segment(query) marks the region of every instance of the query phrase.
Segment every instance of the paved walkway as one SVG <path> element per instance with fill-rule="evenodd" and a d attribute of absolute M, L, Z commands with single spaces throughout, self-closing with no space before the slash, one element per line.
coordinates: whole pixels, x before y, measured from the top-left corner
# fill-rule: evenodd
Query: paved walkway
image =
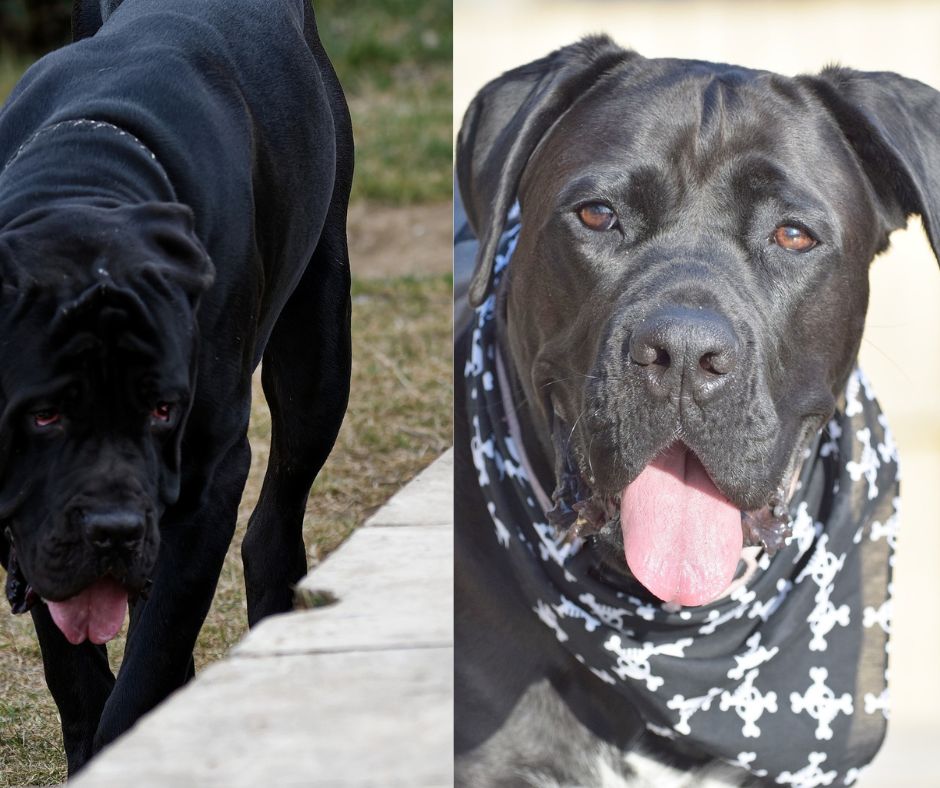
<path fill-rule="evenodd" d="M 73 784 L 76 788 L 184 786 L 450 786 L 453 782 L 452 747 L 453 713 L 453 552 L 452 451 L 447 452 L 401 491 L 301 582 L 298 596 L 309 609 L 269 618 L 249 633 L 228 658 L 208 668 L 93 761 Z"/>

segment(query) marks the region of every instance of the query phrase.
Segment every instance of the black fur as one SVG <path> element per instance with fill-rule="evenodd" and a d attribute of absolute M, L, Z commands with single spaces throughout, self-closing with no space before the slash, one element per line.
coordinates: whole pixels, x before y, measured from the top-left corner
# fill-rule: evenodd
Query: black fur
<path fill-rule="evenodd" d="M 268 473 L 243 546 L 250 623 L 292 607 L 292 585 L 306 572 L 301 527 L 307 493 L 335 440 L 346 407 L 350 374 L 349 273 L 345 228 L 353 152 L 349 117 L 340 85 L 321 45 L 307 0 L 87 1 L 74 7 L 75 43 L 45 57 L 28 70 L 0 113 L 0 319 L 0 516 L 12 542 L 0 536 L 0 553 L 7 564 L 13 547 L 21 579 L 47 600 L 64 600 L 108 573 L 133 593 L 130 632 L 120 675 L 111 676 L 104 646 L 68 644 L 43 603 L 32 606 L 48 681 L 61 715 L 70 774 L 192 675 L 192 646 L 209 607 L 229 542 L 249 464 L 248 429 L 252 373 L 263 357 L 263 386 L 272 411 L 273 435 Z M 134 532 L 120 543 L 92 536 L 117 524 Z M 47 426 L 42 418 L 54 410 L 58 420 Z"/>
<path fill-rule="evenodd" d="M 940 93 L 899 75 L 831 68 L 816 76 L 791 78 L 729 65 L 671 59 L 648 60 L 595 36 L 503 75 L 481 90 L 466 113 L 458 141 L 457 171 L 470 225 L 481 242 L 470 300 L 480 304 L 490 289 L 492 259 L 509 206 L 518 197 L 523 219 L 518 245 L 497 297 L 498 337 L 512 382 L 525 444 L 544 490 L 554 490 L 558 463 L 551 437 L 558 420 L 571 429 L 570 453 L 584 478 L 600 493 L 617 494 L 660 452 L 678 438 L 695 451 L 721 491 L 744 511 L 760 508 L 789 477 L 807 438 L 829 418 L 857 355 L 868 301 L 868 265 L 912 212 L 922 215 L 935 253 L 940 252 Z M 599 753 L 613 771 L 630 778 L 622 753 L 663 746 L 647 739 L 631 706 L 572 659 L 531 612 L 505 565 L 506 553 L 489 536 L 492 526 L 477 486 L 458 384 L 456 448 L 456 724 L 459 785 L 592 784 L 571 753 Z M 653 380 L 648 364 L 638 363 L 637 336 L 650 333 L 650 324 L 685 333 L 684 339 L 718 331 L 735 358 L 716 392 L 666 364 Z M 780 225 L 798 225 L 819 242 L 806 252 L 789 251 L 771 240 Z M 612 230 L 591 230 L 578 217 L 579 208 L 600 201 L 618 217 Z M 619 528 L 587 548 L 603 550 L 616 571 L 627 572 Z M 657 755 L 689 768 L 702 763 L 702 753 L 676 751 Z M 463 375 L 467 335 L 457 341 L 456 375 Z"/>

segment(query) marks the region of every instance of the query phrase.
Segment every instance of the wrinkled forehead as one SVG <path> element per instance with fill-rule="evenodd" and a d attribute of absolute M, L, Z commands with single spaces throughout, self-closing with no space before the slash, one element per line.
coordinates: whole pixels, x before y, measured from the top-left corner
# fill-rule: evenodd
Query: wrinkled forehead
<path fill-rule="evenodd" d="M 524 207 L 539 205 L 547 195 L 559 196 L 579 181 L 596 181 L 598 185 L 617 189 L 640 172 L 677 198 L 715 186 L 740 187 L 753 183 L 794 184 L 815 190 L 824 201 L 838 203 L 857 189 L 860 172 L 838 129 L 814 98 L 795 80 L 768 73 L 715 64 L 673 60 L 649 61 L 638 70 L 625 69 L 600 80 L 551 128 L 530 159 L 519 188 Z"/>
<path fill-rule="evenodd" d="M 99 298 L 91 291 L 64 301 L 49 293 L 41 292 L 4 317 L 4 340 L 0 345 L 0 392 L 7 404 L 53 395 L 77 383 L 90 390 L 120 379 L 134 388 L 141 384 L 183 395 L 189 388 L 193 337 L 185 326 L 167 319 L 170 315 L 150 314 L 147 319 L 119 299 Z"/>

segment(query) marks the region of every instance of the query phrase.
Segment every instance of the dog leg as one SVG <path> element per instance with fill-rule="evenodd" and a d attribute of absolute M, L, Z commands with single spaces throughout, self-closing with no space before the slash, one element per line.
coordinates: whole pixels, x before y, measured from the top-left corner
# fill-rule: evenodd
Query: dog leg
<path fill-rule="evenodd" d="M 347 404 L 350 377 L 349 274 L 344 222 L 330 215 L 313 259 L 278 320 L 263 359 L 262 381 L 272 416 L 271 453 L 258 505 L 253 513 L 242 546 L 249 622 L 252 626 L 267 615 L 292 609 L 293 587 L 306 572 L 306 552 L 302 536 L 302 526 L 307 498 L 313 481 L 333 447 Z"/>
<path fill-rule="evenodd" d="M 77 646 L 71 645 L 54 623 L 46 604 L 36 604 L 31 611 L 41 650 L 46 681 L 58 709 L 61 722 L 69 776 L 73 775 L 92 755 L 94 737 L 101 715 L 115 682 L 109 666 L 106 647 L 86 641 Z"/>
<path fill-rule="evenodd" d="M 272 416 L 271 452 L 259 502 L 253 513 L 242 545 L 249 623 L 251 627 L 265 616 L 292 609 L 293 587 L 306 572 L 306 552 L 302 537 L 303 516 L 310 487 L 334 445 L 347 406 L 351 365 L 350 310 L 350 274 L 346 235 L 346 217 L 353 165 L 353 143 L 349 116 L 341 88 L 325 55 L 318 59 L 332 108 L 336 139 L 336 176 L 331 202 L 321 235 L 309 265 L 277 320 L 263 358 L 262 381 Z M 322 53 L 310 13 L 306 19 L 308 42 L 315 53 Z"/>
<path fill-rule="evenodd" d="M 226 553 L 234 532 L 238 506 L 250 466 L 250 450 L 244 431 L 216 468 L 208 489 L 197 506 L 187 507 L 182 503 L 165 515 L 161 528 L 161 547 L 149 598 L 136 602 L 132 626 L 118 679 L 103 712 L 94 743 L 95 752 L 109 743 L 192 676 L 192 652 L 198 634 L 209 609 Z M 244 409 L 246 431 L 248 405 Z"/>

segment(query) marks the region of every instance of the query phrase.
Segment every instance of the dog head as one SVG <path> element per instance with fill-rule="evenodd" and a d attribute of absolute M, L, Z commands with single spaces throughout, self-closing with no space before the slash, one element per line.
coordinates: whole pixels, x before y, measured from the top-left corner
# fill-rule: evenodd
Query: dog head
<path fill-rule="evenodd" d="M 109 640 L 121 625 L 128 593 L 142 590 L 157 558 L 159 517 L 179 494 L 181 439 L 195 380 L 197 329 L 195 317 L 199 296 L 212 281 L 212 266 L 194 233 L 190 209 L 174 204 L 147 204 L 129 207 L 73 207 L 27 213 L 0 233 L 0 318 L 3 338 L 0 354 L 0 515 L 13 548 L 17 569 L 35 593 L 48 601 L 55 621 L 72 642 Z"/>
<path fill-rule="evenodd" d="M 503 342 L 547 466 L 555 468 L 557 490 L 579 489 L 594 501 L 590 510 L 621 521 L 599 532 L 622 564 L 656 596 L 683 604 L 701 604 L 717 598 L 733 577 L 742 545 L 742 515 L 771 521 L 791 491 L 804 448 L 831 415 L 857 356 L 868 299 L 867 266 L 911 213 L 922 215 L 935 253 L 940 247 L 940 94 L 921 83 L 891 74 L 828 69 L 819 75 L 793 78 L 721 64 L 678 60 L 647 60 L 602 38 L 590 38 L 501 76 L 478 93 L 467 113 L 458 140 L 457 172 L 466 209 L 481 246 L 469 297 L 480 304 L 490 289 L 493 255 L 513 200 L 521 204 L 522 230 L 497 303 Z"/>

